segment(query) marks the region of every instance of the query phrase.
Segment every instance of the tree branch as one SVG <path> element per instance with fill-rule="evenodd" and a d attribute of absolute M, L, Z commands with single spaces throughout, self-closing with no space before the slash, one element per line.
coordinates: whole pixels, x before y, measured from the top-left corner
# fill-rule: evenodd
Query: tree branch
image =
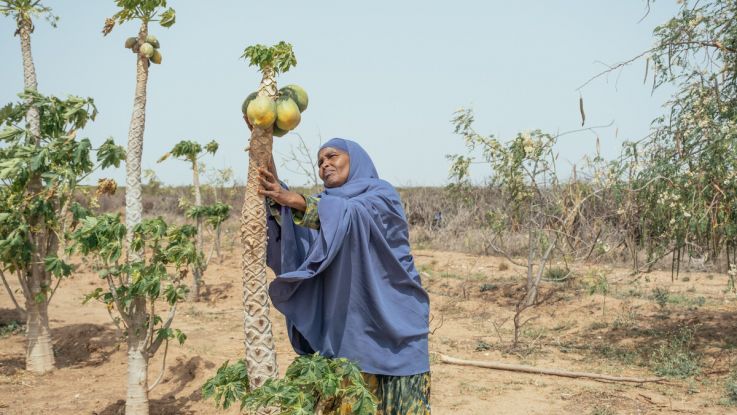
<path fill-rule="evenodd" d="M 149 347 L 147 352 L 151 358 L 156 352 L 165 338 L 160 336 L 156 338 Z M 161 330 L 165 330 L 170 327 L 175 315 L 176 311 L 177 303 L 175 303 L 170 310 L 167 320 L 162 326 Z"/>
<path fill-rule="evenodd" d="M 159 375 L 152 385 L 148 388 L 148 392 L 151 392 L 159 383 L 162 379 L 165 372 L 165 367 L 169 341 L 168 342 L 168 338 L 166 341 L 164 354 L 162 360 L 162 364 L 161 371 Z"/>
<path fill-rule="evenodd" d="M 656 377 L 646 378 L 626 377 L 622 377 L 600 374 L 585 372 L 577 372 L 558 369 L 543 368 L 539 368 L 531 366 L 511 364 L 496 362 L 477 361 L 460 359 L 445 355 L 440 354 L 440 358 L 441 362 L 450 364 L 479 367 L 500 370 L 557 376 L 575 378 L 585 378 L 600 381 L 620 382 L 643 383 L 661 383 L 666 382 L 666 378 Z"/>
<path fill-rule="evenodd" d="M 0 268 L 0 278 L 2 278 L 2 281 L 4 286 L 16 308 L 19 312 L 21 314 L 22 318 L 25 317 L 26 310 L 21 307 L 17 301 L 8 283 L 4 274 L 3 269 Z"/>

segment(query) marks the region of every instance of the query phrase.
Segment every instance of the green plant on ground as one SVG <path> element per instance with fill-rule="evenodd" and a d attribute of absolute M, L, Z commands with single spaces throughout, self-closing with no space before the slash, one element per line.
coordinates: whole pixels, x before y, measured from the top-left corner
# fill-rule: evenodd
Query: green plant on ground
<path fill-rule="evenodd" d="M 661 310 L 662 311 L 666 306 L 668 304 L 670 295 L 668 290 L 660 287 L 656 287 L 653 291 L 652 297 L 658 305 Z"/>
<path fill-rule="evenodd" d="M 652 356 L 652 369 L 657 375 L 662 376 L 680 378 L 686 378 L 700 373 L 700 355 L 693 351 L 694 329 L 687 327 L 682 327 L 668 337 L 665 343 L 655 350 Z"/>
<path fill-rule="evenodd" d="M 567 280 L 571 275 L 571 271 L 565 268 L 559 267 L 549 267 L 545 272 L 543 279 L 547 281 L 554 282 L 563 282 Z"/>
<path fill-rule="evenodd" d="M 282 415 L 305 415 L 317 413 L 330 413 L 338 408 L 346 409 L 353 414 L 364 415 L 375 414 L 377 407 L 377 400 L 369 390 L 358 367 L 346 359 L 329 359 L 317 354 L 297 357 L 289 367 L 284 378 L 278 379 L 269 379 L 260 387 L 250 391 L 248 378 L 244 361 L 240 360 L 232 365 L 227 362 L 219 368 L 215 376 L 209 379 L 202 388 L 202 397 L 215 399 L 217 406 L 226 409 L 236 402 L 241 402 L 241 409 L 257 410 L 261 408 L 272 407 L 278 408 Z"/>
<path fill-rule="evenodd" d="M 13 320 L 5 324 L 0 324 L 0 337 L 3 337 L 18 334 L 24 329 L 22 323 L 16 320 Z"/>
<path fill-rule="evenodd" d="M 591 415 L 615 415 L 616 413 L 612 408 L 608 406 L 604 406 L 596 405 L 592 410 Z"/>
<path fill-rule="evenodd" d="M 602 315 L 605 315 L 606 305 L 606 297 L 610 290 L 609 288 L 609 284 L 606 273 L 602 271 L 596 272 L 593 276 L 593 280 L 588 283 L 588 291 L 590 295 L 601 294 L 602 296 Z"/>
<path fill-rule="evenodd" d="M 733 370 L 727 378 L 724 383 L 725 395 L 726 400 L 729 405 L 737 405 L 737 370 Z"/>

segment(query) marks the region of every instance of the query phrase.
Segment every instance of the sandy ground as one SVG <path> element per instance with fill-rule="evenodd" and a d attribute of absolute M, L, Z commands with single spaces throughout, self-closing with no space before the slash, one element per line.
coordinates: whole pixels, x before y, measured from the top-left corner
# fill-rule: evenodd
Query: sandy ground
<path fill-rule="evenodd" d="M 540 305 L 525 312 L 525 319 L 533 317 L 521 330 L 521 346 L 511 350 L 513 308 L 519 297 L 524 271 L 500 258 L 471 256 L 457 253 L 417 250 L 415 256 L 431 298 L 432 405 L 434 414 L 571 414 L 590 415 L 675 413 L 696 414 L 735 414 L 737 407 L 724 405 L 724 383 L 737 357 L 737 328 L 735 324 L 735 294 L 725 292 L 727 276 L 702 272 L 684 273 L 672 283 L 670 272 L 657 271 L 634 278 L 626 270 L 594 265 L 579 270 L 567 283 L 546 283 Z M 126 352 L 102 304 L 80 304 L 84 294 L 102 285 L 95 275 L 81 271 L 62 285 L 50 306 L 51 326 L 58 370 L 46 376 L 35 376 L 24 371 L 25 338 L 22 333 L 0 336 L 0 414 L 122 414 L 126 374 Z M 197 414 L 238 413 L 234 410 L 218 411 L 200 396 L 200 387 L 225 360 L 235 360 L 243 354 L 241 277 L 236 256 L 227 254 L 223 264 L 213 264 L 207 272 L 204 302 L 181 304 L 174 324 L 190 336 L 183 346 L 170 346 L 163 382 L 150 394 L 152 414 Z M 666 384 L 602 382 L 441 364 L 439 352 L 458 357 L 627 376 L 654 377 L 652 356 L 683 326 L 694 331 L 693 349 L 700 357 L 701 374 L 685 379 L 673 379 Z M 282 374 L 294 356 L 287 339 L 282 317 L 272 312 L 280 370 Z M 0 325 L 6 325 L 16 317 L 8 295 L 3 290 L 0 296 Z M 590 294 L 590 288 L 601 274 L 607 278 L 607 295 Z M 669 303 L 660 308 L 651 296 L 656 287 L 669 292 Z M 161 370 L 160 354 L 150 363 L 150 379 L 156 378 Z"/>

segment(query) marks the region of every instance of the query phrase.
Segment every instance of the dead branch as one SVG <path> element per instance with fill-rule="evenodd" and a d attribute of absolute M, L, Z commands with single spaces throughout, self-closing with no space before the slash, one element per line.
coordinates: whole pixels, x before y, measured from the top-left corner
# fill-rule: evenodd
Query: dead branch
<path fill-rule="evenodd" d="M 440 321 L 439 325 L 437 326 L 433 329 L 430 332 L 431 335 L 434 335 L 437 330 L 443 326 L 444 322 L 444 314 L 441 314 Z M 431 324 L 434 319 L 434 315 L 432 315 L 428 324 L 428 326 Z"/>
<path fill-rule="evenodd" d="M 531 366 L 511 364 L 489 361 L 478 361 L 461 359 L 441 354 L 440 357 L 441 362 L 451 364 L 517 372 L 576 378 L 583 378 L 601 381 L 621 382 L 642 383 L 661 383 L 666 381 L 666 378 L 656 377 L 648 378 L 626 377 L 622 377 L 593 373 L 568 371 L 559 369 L 539 368 Z"/>

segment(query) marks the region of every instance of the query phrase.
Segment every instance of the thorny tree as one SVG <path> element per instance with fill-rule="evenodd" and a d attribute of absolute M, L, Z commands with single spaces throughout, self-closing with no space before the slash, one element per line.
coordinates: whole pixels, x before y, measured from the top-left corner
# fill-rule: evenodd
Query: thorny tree
<path fill-rule="evenodd" d="M 116 25 L 131 21 L 140 21 L 137 39 L 132 48 L 136 57 L 136 83 L 133 108 L 129 130 L 126 163 L 126 200 L 125 223 L 128 230 L 125 251 L 130 264 L 140 263 L 143 259 L 142 253 L 133 243 L 136 228 L 142 221 L 141 164 L 146 113 L 146 94 L 150 61 L 141 49 L 149 35 L 149 23 L 158 21 L 161 26 L 169 28 L 175 23 L 175 11 L 167 6 L 166 0 L 114 0 L 120 10 L 104 22 L 103 34 L 108 35 Z M 127 313 L 129 318 L 128 331 L 128 393 L 126 401 L 126 414 L 148 414 L 148 384 L 147 374 L 149 355 L 146 327 L 150 327 L 149 316 L 155 315 L 149 308 L 146 295 L 133 295 L 123 309 L 117 311 Z M 128 287 L 135 283 L 130 274 L 123 274 L 123 278 L 120 282 L 121 286 Z"/>
<path fill-rule="evenodd" d="M 187 140 L 183 140 L 176 144 L 172 149 L 161 157 L 157 162 L 162 162 L 171 156 L 191 163 L 193 175 L 194 206 L 196 214 L 191 216 L 196 220 L 197 236 L 197 248 L 200 253 L 204 252 L 203 229 L 203 225 L 204 214 L 209 211 L 202 209 L 202 201 L 200 181 L 200 175 L 201 163 L 199 163 L 199 159 L 204 156 L 203 152 L 215 155 L 218 149 L 218 143 L 213 140 L 204 146 L 196 142 Z M 202 279 L 206 266 L 205 261 L 201 259 L 192 269 L 193 277 L 193 285 L 190 291 L 190 300 L 196 302 L 200 300 L 200 288 Z"/>
<path fill-rule="evenodd" d="M 27 318 L 27 337 L 26 366 L 31 372 L 42 373 L 54 369 L 54 358 L 49 329 L 48 306 L 62 279 L 71 274 L 72 268 L 59 253 L 60 242 L 65 240 L 69 222 L 67 212 L 72 207 L 72 197 L 77 185 L 96 169 L 117 166 L 125 156 L 124 150 L 108 139 L 97 151 L 97 164 L 91 158 L 92 145 L 88 139 L 76 139 L 78 131 L 95 118 L 97 112 L 91 99 L 72 97 L 65 100 L 43 96 L 30 90 L 21 95 L 25 103 L 7 105 L 0 110 L 0 125 L 5 127 L 0 134 L 0 140 L 5 144 L 0 151 L 0 268 L 0 276 L 13 302 Z M 10 289 L 6 279 L 6 272 L 17 276 L 25 302 L 25 311 L 21 308 Z M 30 107 L 39 115 L 40 134 L 22 125 Z"/>
<path fill-rule="evenodd" d="M 655 29 L 656 43 L 652 48 L 630 60 L 617 64 L 583 84 L 579 90 L 598 77 L 639 60 L 644 61 L 645 80 L 655 89 L 665 85 L 675 86 L 676 92 L 665 105 L 669 112 L 654 120 L 652 133 L 640 141 L 626 143 L 622 164 L 629 177 L 622 180 L 622 208 L 618 211 L 621 223 L 632 230 L 628 236 L 631 245 L 646 249 L 649 265 L 672 253 L 674 274 L 678 272 L 681 261 L 685 256 L 703 261 L 708 260 L 723 270 L 737 262 L 737 210 L 734 205 L 737 195 L 737 117 L 737 2 L 733 0 L 689 1 L 683 0 L 676 16 Z"/>
<path fill-rule="evenodd" d="M 581 259 L 591 254 L 599 239 L 599 233 L 590 231 L 579 225 L 582 220 L 582 208 L 599 194 L 605 187 L 579 182 L 574 175 L 569 182 L 561 182 L 558 177 L 554 147 L 558 137 L 537 130 L 518 134 L 505 144 L 492 136 L 486 137 L 476 133 L 473 127 L 474 117 L 471 110 L 461 109 L 455 113 L 453 120 L 456 133 L 462 136 L 470 154 L 480 148 L 483 161 L 491 167 L 490 185 L 499 192 L 504 203 L 485 213 L 484 226 L 488 229 L 490 237 L 486 241 L 492 250 L 505 256 L 510 262 L 526 269 L 526 283 L 523 298 L 517 303 L 514 318 L 514 348 L 518 345 L 520 329 L 525 323 L 522 319 L 522 312 L 538 303 L 540 283 L 546 270 L 551 264 L 555 254 L 560 258 L 567 261 Z M 452 155 L 451 177 L 456 182 L 455 187 L 461 190 L 468 185 L 470 164 L 475 161 L 472 156 Z M 504 244 L 515 233 L 525 234 L 527 247 L 526 259 L 522 261 L 512 257 Z"/>

